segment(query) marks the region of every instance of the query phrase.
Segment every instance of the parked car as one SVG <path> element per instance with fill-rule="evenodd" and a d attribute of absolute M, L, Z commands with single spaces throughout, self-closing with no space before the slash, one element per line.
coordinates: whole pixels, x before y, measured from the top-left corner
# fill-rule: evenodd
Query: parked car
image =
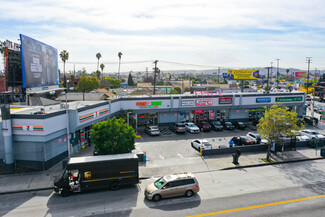
<path fill-rule="evenodd" d="M 204 121 L 198 123 L 198 127 L 199 127 L 201 131 L 210 131 L 211 130 L 211 126 L 208 122 Z"/>
<path fill-rule="evenodd" d="M 237 136 L 239 137 L 234 137 L 230 140 L 234 142 L 235 146 L 250 145 L 251 145 L 255 144 L 255 141 L 249 137 L 247 136 Z"/>
<path fill-rule="evenodd" d="M 255 140 L 256 145 L 257 144 L 260 144 L 262 139 L 261 137 L 262 136 L 256 133 L 248 132 L 246 136 L 250 137 L 251 139 Z"/>
<path fill-rule="evenodd" d="M 242 130 L 246 128 L 248 126 L 243 122 L 233 121 L 232 124 L 236 127 L 234 128 L 241 129 L 242 129 Z"/>
<path fill-rule="evenodd" d="M 172 123 L 171 125 L 170 123 L 169 129 L 174 132 L 177 133 L 185 133 L 186 131 L 186 127 L 184 123 Z"/>
<path fill-rule="evenodd" d="M 216 131 L 219 130 L 217 131 L 222 131 L 223 129 L 223 125 L 219 122 L 221 121 L 211 120 L 210 121 L 211 129 Z"/>
<path fill-rule="evenodd" d="M 212 146 L 206 139 L 202 140 L 196 139 L 198 140 L 195 140 L 191 141 L 191 146 L 196 149 L 199 150 L 200 150 L 201 146 L 203 150 L 208 150 L 212 149 Z"/>
<path fill-rule="evenodd" d="M 200 130 L 195 124 L 191 122 L 186 122 L 188 123 L 185 123 L 186 130 L 191 133 L 199 133 L 200 131 Z"/>
<path fill-rule="evenodd" d="M 199 190 L 200 190 L 198 181 L 192 173 L 181 173 L 183 174 L 179 174 L 167 175 L 160 178 L 153 183 L 150 184 L 146 186 L 144 194 L 145 194 L 146 199 L 155 201 L 156 202 L 162 199 L 163 198 L 167 198 L 171 197 L 182 196 L 190 197 L 199 192 Z"/>
<path fill-rule="evenodd" d="M 325 136 L 316 131 L 312 130 L 308 130 L 307 129 L 299 131 L 300 133 L 307 136 L 311 139 L 318 139 L 316 138 L 320 139 L 324 139 L 325 137 Z"/>
<path fill-rule="evenodd" d="M 319 104 L 316 104 L 314 107 L 314 112 L 319 113 L 323 112 L 322 111 L 323 105 Z"/>
<path fill-rule="evenodd" d="M 311 138 L 305 135 L 300 132 L 298 132 L 297 131 L 296 136 L 297 141 L 310 141 Z"/>
<path fill-rule="evenodd" d="M 156 135 L 160 135 L 160 131 L 158 127 L 159 126 L 149 126 L 145 128 L 145 133 L 146 133 L 151 136 Z"/>
<path fill-rule="evenodd" d="M 230 122 L 228 121 L 226 121 L 222 123 L 224 128 L 224 129 L 229 130 L 234 130 L 235 129 L 234 125 Z"/>

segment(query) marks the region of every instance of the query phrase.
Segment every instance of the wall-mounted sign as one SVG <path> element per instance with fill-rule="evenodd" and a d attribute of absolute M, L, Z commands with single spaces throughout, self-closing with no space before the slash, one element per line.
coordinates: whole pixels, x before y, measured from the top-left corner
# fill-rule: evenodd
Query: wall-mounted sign
<path fill-rule="evenodd" d="M 212 110 L 210 111 L 209 112 L 209 118 L 210 120 L 214 120 L 215 116 L 214 115 L 214 111 Z"/>
<path fill-rule="evenodd" d="M 219 104 L 232 104 L 232 98 L 219 98 Z"/>
<path fill-rule="evenodd" d="M 295 72 L 295 77 L 298 78 L 303 78 L 307 77 L 307 73 L 305 72 Z"/>
<path fill-rule="evenodd" d="M 101 110 L 93 112 L 93 113 L 88 114 L 80 116 L 79 117 L 79 121 L 80 123 L 83 122 L 93 119 L 98 117 L 109 113 L 109 109 L 107 108 L 102 110 Z"/>
<path fill-rule="evenodd" d="M 13 130 L 17 130 L 30 131 L 44 131 L 44 127 L 42 126 L 38 126 L 24 125 L 25 126 L 21 125 L 13 125 Z"/>
<path fill-rule="evenodd" d="M 271 98 L 256 98 L 256 103 L 264 103 L 271 102 Z"/>
<path fill-rule="evenodd" d="M 162 101 L 150 101 L 152 102 L 148 101 L 150 102 L 136 102 L 136 106 L 139 106 L 141 108 L 159 108 L 157 107 L 162 105 Z"/>
<path fill-rule="evenodd" d="M 202 110 L 194 110 L 193 113 L 196 114 L 202 114 L 206 111 Z"/>
<path fill-rule="evenodd" d="M 303 99 L 302 95 L 301 97 L 276 97 L 276 100 L 274 101 L 279 102 L 289 102 L 302 101 Z"/>
<path fill-rule="evenodd" d="M 183 107 L 188 106 L 194 106 L 194 100 L 182 100 L 181 102 L 181 106 L 185 106 Z"/>
<path fill-rule="evenodd" d="M 210 99 L 208 100 L 196 100 L 196 106 L 212 106 L 212 100 Z"/>
<path fill-rule="evenodd" d="M 265 109 L 263 108 L 259 108 L 255 109 L 249 109 L 249 112 L 265 112 Z"/>

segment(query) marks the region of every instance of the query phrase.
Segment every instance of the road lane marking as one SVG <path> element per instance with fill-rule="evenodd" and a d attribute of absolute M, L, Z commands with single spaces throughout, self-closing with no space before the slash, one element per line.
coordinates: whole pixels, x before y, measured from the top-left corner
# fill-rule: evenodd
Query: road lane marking
<path fill-rule="evenodd" d="M 316 196 L 301 198 L 290 200 L 276 202 L 263 204 L 251 206 L 238 208 L 225 210 L 208 213 L 200 214 L 189 216 L 187 217 L 202 217 L 215 215 L 228 213 L 241 211 L 266 207 L 279 205 L 291 203 L 303 201 L 314 199 L 323 198 L 325 198 L 325 195 L 318 195 Z"/>

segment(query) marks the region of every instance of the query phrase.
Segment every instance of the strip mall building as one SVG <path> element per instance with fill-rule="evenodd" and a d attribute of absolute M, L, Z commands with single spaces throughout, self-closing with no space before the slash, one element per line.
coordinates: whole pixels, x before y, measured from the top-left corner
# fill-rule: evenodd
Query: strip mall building
<path fill-rule="evenodd" d="M 10 110 L 11 113 L 9 122 L 4 123 L 3 116 L 0 122 L 1 127 L 0 136 L 0 162 L 4 163 L 6 158 L 5 144 L 6 136 L 10 135 L 12 140 L 12 151 L 15 164 L 39 170 L 46 170 L 63 159 L 68 156 L 67 147 L 67 126 L 70 133 L 69 137 L 71 146 L 71 153 L 80 150 L 82 146 L 90 142 L 89 134 L 92 124 L 99 122 L 117 115 L 123 111 L 128 112 L 128 116 L 135 121 L 136 128 L 139 129 L 147 124 L 163 126 L 173 122 L 194 121 L 200 120 L 217 119 L 242 120 L 247 121 L 262 114 L 265 106 L 269 107 L 279 102 L 294 110 L 302 117 L 305 111 L 305 105 L 306 97 L 305 93 L 299 92 L 295 93 L 272 93 L 268 94 L 256 93 L 240 93 L 209 96 L 179 95 L 149 96 L 126 98 L 121 98 L 106 102 L 90 102 L 86 101 L 76 102 L 70 102 L 67 115 L 64 105 L 60 105 L 41 107 L 12 107 Z"/>

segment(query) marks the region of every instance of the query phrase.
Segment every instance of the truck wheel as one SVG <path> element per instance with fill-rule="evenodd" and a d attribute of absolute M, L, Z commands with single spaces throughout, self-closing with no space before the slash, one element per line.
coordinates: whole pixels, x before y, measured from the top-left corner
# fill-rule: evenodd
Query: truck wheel
<path fill-rule="evenodd" d="M 63 188 L 61 191 L 61 196 L 64 197 L 68 197 L 71 193 L 69 188 Z"/>
<path fill-rule="evenodd" d="M 153 196 L 152 200 L 155 202 L 156 202 L 160 200 L 161 200 L 161 195 L 157 194 Z"/>
<path fill-rule="evenodd" d="M 193 192 L 192 190 L 188 190 L 187 192 L 186 190 L 185 196 L 188 197 L 192 197 L 194 193 Z"/>
<path fill-rule="evenodd" d="M 119 188 L 119 183 L 118 182 L 114 182 L 110 184 L 110 189 L 114 191 L 117 191 Z"/>

